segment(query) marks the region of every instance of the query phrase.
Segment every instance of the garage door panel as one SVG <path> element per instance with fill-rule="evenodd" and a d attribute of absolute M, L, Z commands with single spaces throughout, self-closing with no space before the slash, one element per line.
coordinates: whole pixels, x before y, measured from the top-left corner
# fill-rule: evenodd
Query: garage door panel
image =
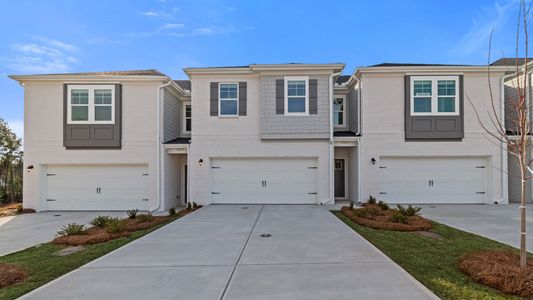
<path fill-rule="evenodd" d="M 484 158 L 460 157 L 441 157 L 437 158 L 423 157 L 381 157 L 380 162 L 380 198 L 390 203 L 486 203 L 490 184 L 488 177 L 488 159 Z"/>
<path fill-rule="evenodd" d="M 243 158 L 225 159 L 212 159 L 212 195 L 211 199 L 213 203 L 259 203 L 316 204 L 317 200 L 316 189 L 316 158 Z"/>
<path fill-rule="evenodd" d="M 44 200 L 48 210 L 124 210 L 137 208 L 144 210 L 148 209 L 148 178 L 147 165 L 115 165 L 109 166 L 64 165 L 60 166 L 48 166 L 46 177 L 46 196 Z"/>

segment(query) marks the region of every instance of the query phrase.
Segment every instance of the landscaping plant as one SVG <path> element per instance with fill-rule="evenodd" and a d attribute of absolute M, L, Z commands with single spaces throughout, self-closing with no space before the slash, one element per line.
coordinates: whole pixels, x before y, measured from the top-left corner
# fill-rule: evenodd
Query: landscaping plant
<path fill-rule="evenodd" d="M 389 210 L 389 205 L 383 201 L 380 200 L 377 205 L 383 210 Z"/>
<path fill-rule="evenodd" d="M 168 212 L 170 216 L 172 216 L 176 214 L 176 210 L 173 206 L 173 208 L 170 208 Z"/>
<path fill-rule="evenodd" d="M 404 214 L 403 215 L 400 211 L 396 211 L 390 216 L 389 221 L 396 223 L 408 224 L 408 216 Z"/>
<path fill-rule="evenodd" d="M 114 218 L 109 218 L 105 228 L 108 233 L 115 234 L 121 233 L 127 230 L 127 221 L 126 219 Z"/>
<path fill-rule="evenodd" d="M 130 219 L 135 219 L 139 211 L 138 209 L 130 209 L 132 210 L 127 210 L 127 214 Z"/>
<path fill-rule="evenodd" d="M 85 234 L 86 226 L 82 224 L 73 223 L 69 223 L 61 228 L 62 229 L 56 233 L 60 236 L 80 235 Z"/>
<path fill-rule="evenodd" d="M 377 203 L 377 199 L 371 195 L 370 194 L 368 201 L 367 199 L 367 204 L 371 205 L 375 205 Z"/>
<path fill-rule="evenodd" d="M 412 205 L 408 205 L 408 207 L 406 208 L 401 205 L 397 205 L 397 209 L 399 213 L 407 217 L 418 215 L 421 210 L 421 208 L 419 207 L 413 207 Z"/>
<path fill-rule="evenodd" d="M 23 206 L 22 204 L 18 204 L 16 207 L 16 212 L 20 214 L 21 213 L 23 212 Z"/>
<path fill-rule="evenodd" d="M 136 219 L 139 221 L 137 222 L 150 222 L 154 220 L 154 218 L 151 212 L 149 212 L 145 214 L 139 214 Z"/>
<path fill-rule="evenodd" d="M 107 216 L 98 216 L 94 218 L 91 220 L 90 224 L 96 227 L 105 228 L 108 223 L 111 219 L 111 217 Z"/>

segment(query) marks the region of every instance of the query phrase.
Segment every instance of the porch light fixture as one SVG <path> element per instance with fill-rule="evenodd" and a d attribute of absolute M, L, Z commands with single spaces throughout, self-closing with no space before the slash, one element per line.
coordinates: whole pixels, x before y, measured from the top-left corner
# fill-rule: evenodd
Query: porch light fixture
<path fill-rule="evenodd" d="M 373 166 L 374 165 L 376 164 L 376 159 L 375 158 L 371 158 L 371 162 Z"/>
<path fill-rule="evenodd" d="M 28 165 L 27 168 L 28 173 L 29 172 L 34 169 L 34 166 L 32 165 Z"/>
<path fill-rule="evenodd" d="M 199 159 L 198 163 L 200 167 L 201 166 L 203 165 L 203 159 Z"/>

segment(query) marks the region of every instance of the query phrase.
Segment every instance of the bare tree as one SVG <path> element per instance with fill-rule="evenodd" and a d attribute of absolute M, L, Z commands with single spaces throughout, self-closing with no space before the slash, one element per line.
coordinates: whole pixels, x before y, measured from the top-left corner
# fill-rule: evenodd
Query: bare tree
<path fill-rule="evenodd" d="M 532 125 L 529 115 L 529 104 L 527 103 L 528 81 L 528 25 L 531 2 L 527 6 L 525 0 L 521 0 L 518 16 L 515 51 L 516 58 L 513 72 L 517 79 L 512 81 L 511 91 L 516 95 L 513 99 L 495 99 L 491 79 L 491 63 L 492 32 L 490 38 L 488 60 L 487 68 L 491 107 L 487 113 L 489 121 L 484 122 L 471 100 L 467 97 L 475 112 L 478 120 L 485 132 L 507 149 L 508 153 L 512 155 L 517 159 L 519 166 L 519 173 L 521 187 L 520 200 L 520 267 L 525 269 L 527 261 L 526 238 L 526 187 L 527 183 L 533 176 L 531 152 L 532 146 L 530 136 Z M 507 101 L 506 106 L 507 112 L 503 115 L 500 114 L 498 108 L 498 100 L 503 101 Z M 520 59 L 520 53 L 524 53 L 524 58 Z M 505 119 L 506 114 L 512 117 Z"/>

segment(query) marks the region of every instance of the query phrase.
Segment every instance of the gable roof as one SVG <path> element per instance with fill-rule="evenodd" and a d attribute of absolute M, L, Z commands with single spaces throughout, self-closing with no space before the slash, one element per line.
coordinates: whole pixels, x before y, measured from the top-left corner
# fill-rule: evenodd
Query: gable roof
<path fill-rule="evenodd" d="M 500 59 L 499 59 L 490 64 L 492 66 L 516 66 L 517 60 L 517 58 L 502 58 Z M 518 58 L 518 65 L 520 66 L 524 64 L 526 59 L 524 58 Z M 529 62 L 533 61 L 533 58 L 527 58 L 528 63 Z"/>
<path fill-rule="evenodd" d="M 175 83 L 183 89 L 189 91 L 191 91 L 191 84 L 190 80 L 174 80 Z"/>
<path fill-rule="evenodd" d="M 336 83 L 337 85 L 341 85 L 349 81 L 351 77 L 351 75 L 341 75 L 337 77 Z"/>

